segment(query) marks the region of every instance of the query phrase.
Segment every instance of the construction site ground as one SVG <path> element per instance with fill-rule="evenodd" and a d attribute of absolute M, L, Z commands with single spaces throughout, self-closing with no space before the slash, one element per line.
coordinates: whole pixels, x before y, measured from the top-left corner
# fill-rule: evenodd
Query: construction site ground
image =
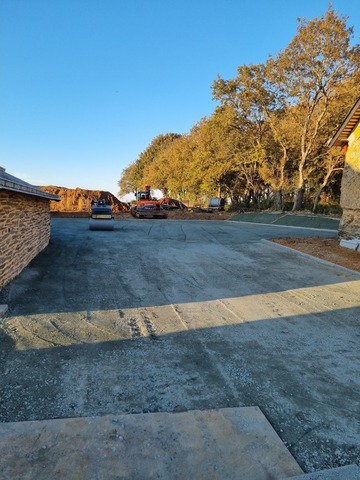
<path fill-rule="evenodd" d="M 352 250 L 348 248 L 340 246 L 340 242 L 339 238 L 320 238 L 316 233 L 318 229 L 338 230 L 340 219 L 332 217 L 311 214 L 293 213 L 265 213 L 261 214 L 253 213 L 244 213 L 230 216 L 229 218 L 235 221 L 274 225 L 280 226 L 285 225 L 297 228 L 302 227 L 312 229 L 312 236 L 308 238 L 293 238 L 289 237 L 273 238 L 272 241 L 284 246 L 315 257 L 322 260 L 360 272 L 360 252 Z"/>
<path fill-rule="evenodd" d="M 336 239 L 337 229 L 313 229 L 236 220 L 138 220 L 123 216 L 116 219 L 114 231 L 89 231 L 87 218 L 52 218 L 51 244 L 0 293 L 0 303 L 9 307 L 0 321 L 0 479 L 51 479 L 187 478 L 262 480 L 297 477 L 304 473 L 341 467 L 342 479 L 358 479 L 358 469 L 349 471 L 360 459 L 360 357 L 359 348 L 360 274 L 277 245 L 272 241 L 277 238 L 296 239 L 297 244 L 308 238 Z"/>
<path fill-rule="evenodd" d="M 180 210 L 173 210 L 168 213 L 168 219 L 179 220 L 228 220 L 252 223 L 275 225 L 281 225 L 281 219 L 286 219 L 288 226 L 297 227 L 311 228 L 313 232 L 309 238 L 293 238 L 289 237 L 275 238 L 270 240 L 284 246 L 315 257 L 319 259 L 351 269 L 360 273 L 360 253 L 344 247 L 340 246 L 340 241 L 337 237 L 333 238 L 326 238 L 318 237 L 316 233 L 318 229 L 324 229 L 337 230 L 340 220 L 339 218 L 317 215 L 309 213 L 305 214 L 301 213 L 265 213 L 261 214 L 257 213 L 237 213 L 225 211 L 216 211 L 210 212 L 202 211 Z M 130 214 L 119 214 L 118 218 L 130 218 Z"/>

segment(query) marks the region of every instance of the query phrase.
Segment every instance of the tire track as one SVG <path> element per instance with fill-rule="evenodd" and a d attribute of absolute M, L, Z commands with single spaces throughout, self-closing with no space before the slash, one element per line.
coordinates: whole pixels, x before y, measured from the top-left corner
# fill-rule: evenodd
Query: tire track
<path fill-rule="evenodd" d="M 131 337 L 133 339 L 148 338 L 152 340 L 157 340 L 158 338 L 155 327 L 154 327 L 153 323 L 148 316 L 141 312 L 140 317 L 141 318 L 131 317 L 128 322 L 128 325 L 130 329 Z"/>

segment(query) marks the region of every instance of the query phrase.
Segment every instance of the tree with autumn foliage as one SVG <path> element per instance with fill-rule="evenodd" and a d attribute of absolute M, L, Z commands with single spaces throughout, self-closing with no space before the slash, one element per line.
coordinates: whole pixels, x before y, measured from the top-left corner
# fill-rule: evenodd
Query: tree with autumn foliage
<path fill-rule="evenodd" d="M 276 99 L 272 92 L 266 88 L 265 69 L 263 65 L 242 66 L 238 68 L 238 74 L 235 79 L 223 80 L 220 76 L 213 84 L 213 97 L 224 105 L 233 110 L 237 120 L 232 122 L 238 133 L 238 153 L 237 158 L 241 160 L 238 164 L 249 188 L 254 188 L 253 178 L 255 173 L 262 179 L 263 183 L 268 184 L 272 190 L 276 202 L 281 208 L 282 202 L 283 187 L 285 182 L 285 168 L 288 161 L 289 144 L 288 129 L 288 120 L 285 112 L 280 109 L 276 103 Z M 250 177 L 249 171 L 254 171 Z M 245 166 L 252 167 L 246 170 Z"/>
<path fill-rule="evenodd" d="M 319 154 L 319 150 L 326 142 L 328 116 L 331 105 L 334 101 L 334 93 L 339 83 L 343 82 L 354 73 L 356 66 L 356 50 L 349 45 L 354 31 L 346 26 L 347 18 L 337 14 L 330 5 L 326 13 L 320 18 L 315 18 L 309 21 L 305 19 L 299 20 L 297 34 L 287 47 L 275 57 L 268 60 L 266 67 L 266 74 L 278 101 L 282 108 L 291 112 L 298 126 L 298 130 L 295 138 L 298 154 L 297 165 L 297 183 L 295 192 L 293 210 L 299 210 L 303 204 L 306 170 L 313 159 Z"/>
<path fill-rule="evenodd" d="M 164 135 L 161 134 L 154 138 L 148 147 L 141 153 L 136 161 L 123 170 L 121 177 L 118 183 L 120 190 L 120 194 L 123 195 L 134 192 L 144 187 L 144 170 L 152 163 L 162 150 L 166 149 L 168 145 L 182 136 L 180 134 L 172 133 L 168 133 Z"/>
<path fill-rule="evenodd" d="M 249 109 L 257 112 L 257 117 L 268 124 L 272 134 L 272 140 L 277 144 L 279 155 L 277 159 L 272 156 L 267 156 L 268 164 L 263 163 L 261 170 L 264 179 L 278 191 L 282 189 L 285 179 L 285 168 L 291 164 L 293 176 L 295 180 L 294 210 L 300 209 L 303 203 L 306 173 L 312 161 L 319 156 L 321 149 L 326 144 L 329 122 L 336 120 L 329 118 L 332 105 L 336 98 L 335 93 L 339 84 L 352 76 L 358 64 L 357 57 L 357 49 L 350 46 L 350 40 L 352 36 L 352 29 L 346 26 L 346 18 L 338 15 L 330 5 L 326 13 L 321 17 L 309 21 L 305 19 L 300 20 L 296 36 L 284 50 L 274 57 L 270 57 L 265 64 L 245 66 L 239 67 L 237 77 L 230 80 L 217 79 L 213 85 L 214 98 L 225 104 L 232 105 L 240 114 Z"/>
<path fill-rule="evenodd" d="M 161 190 L 164 196 L 171 196 L 179 200 L 184 199 L 191 184 L 190 176 L 192 172 L 192 147 L 189 135 L 184 135 L 169 143 L 166 148 L 160 151 L 152 163 L 147 166 L 144 170 L 144 181 L 156 188 Z"/>
<path fill-rule="evenodd" d="M 328 197 L 337 194 L 343 159 L 341 152 L 329 152 L 327 142 L 336 130 L 344 114 L 360 94 L 360 61 L 359 46 L 351 47 L 352 29 L 346 26 L 347 18 L 339 15 L 330 6 L 322 17 L 309 20 L 300 18 L 296 35 L 286 48 L 263 64 L 239 66 L 236 78 L 225 80 L 219 76 L 212 85 L 213 98 L 220 103 L 212 115 L 199 121 L 188 134 L 181 136 L 175 134 L 159 135 L 132 165 L 125 169 L 119 184 L 123 193 L 141 187 L 145 182 L 180 199 L 220 195 L 230 198 L 235 205 L 240 202 L 245 206 L 269 206 L 270 201 L 277 209 L 284 208 L 284 199 L 293 200 L 293 209 L 298 210 L 304 206 L 305 190 L 307 201 L 312 200 L 314 212 L 324 191 Z"/>

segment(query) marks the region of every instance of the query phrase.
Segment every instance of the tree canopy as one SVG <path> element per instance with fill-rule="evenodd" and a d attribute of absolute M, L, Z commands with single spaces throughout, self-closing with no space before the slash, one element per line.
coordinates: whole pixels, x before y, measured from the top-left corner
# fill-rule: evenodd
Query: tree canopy
<path fill-rule="evenodd" d="M 212 116 L 201 119 L 186 135 L 170 134 L 157 136 L 135 162 L 125 169 L 119 182 L 121 193 L 131 191 L 147 183 L 181 200 L 186 198 L 196 200 L 204 196 L 220 195 L 231 199 L 232 203 L 247 206 L 284 208 L 285 202 L 291 202 L 294 210 L 303 208 L 305 202 L 312 202 L 315 210 L 324 191 L 328 197 L 338 197 L 343 155 L 338 151 L 329 152 L 327 142 L 354 101 L 360 95 L 359 68 L 359 45 L 351 46 L 352 28 L 347 27 L 347 18 L 340 15 L 330 5 L 323 16 L 309 20 L 299 18 L 296 35 L 285 48 L 262 64 L 239 66 L 235 78 L 225 80 L 219 76 L 212 85 L 213 98 L 219 103 Z"/>
<path fill-rule="evenodd" d="M 148 147 L 142 152 L 140 154 L 137 160 L 123 170 L 121 177 L 118 183 L 119 185 L 121 195 L 134 192 L 138 189 L 143 188 L 144 184 L 144 172 L 164 149 L 176 139 L 181 137 L 181 135 L 174 133 L 168 133 L 164 135 L 161 134 L 154 138 Z"/>

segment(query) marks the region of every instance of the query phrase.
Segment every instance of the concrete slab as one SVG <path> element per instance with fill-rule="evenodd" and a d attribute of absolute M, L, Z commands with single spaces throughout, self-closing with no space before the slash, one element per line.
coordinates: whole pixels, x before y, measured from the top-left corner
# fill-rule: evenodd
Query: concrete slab
<path fill-rule="evenodd" d="M 302 474 L 302 471 L 258 407 L 244 407 L 174 413 L 160 413 L 49 420 L 0 424 L 0 476 L 7 479 L 42 480 L 121 479 L 191 479 L 264 480 L 270 478 L 280 479 Z"/>
<path fill-rule="evenodd" d="M 258 213 L 260 214 L 252 213 L 242 213 L 234 215 L 228 221 L 246 222 L 262 224 L 270 224 L 276 226 L 285 226 L 329 230 L 338 231 L 340 219 L 326 216 L 316 215 L 306 215 L 290 213 Z"/>
<path fill-rule="evenodd" d="M 360 469 L 356 464 L 342 467 L 329 470 L 325 470 L 321 471 L 293 477 L 288 480 L 360 480 Z"/>
<path fill-rule="evenodd" d="M 347 240 L 344 239 L 340 241 L 340 246 L 343 247 L 351 249 L 355 251 L 359 250 L 360 244 L 360 240 L 357 239 Z"/>

